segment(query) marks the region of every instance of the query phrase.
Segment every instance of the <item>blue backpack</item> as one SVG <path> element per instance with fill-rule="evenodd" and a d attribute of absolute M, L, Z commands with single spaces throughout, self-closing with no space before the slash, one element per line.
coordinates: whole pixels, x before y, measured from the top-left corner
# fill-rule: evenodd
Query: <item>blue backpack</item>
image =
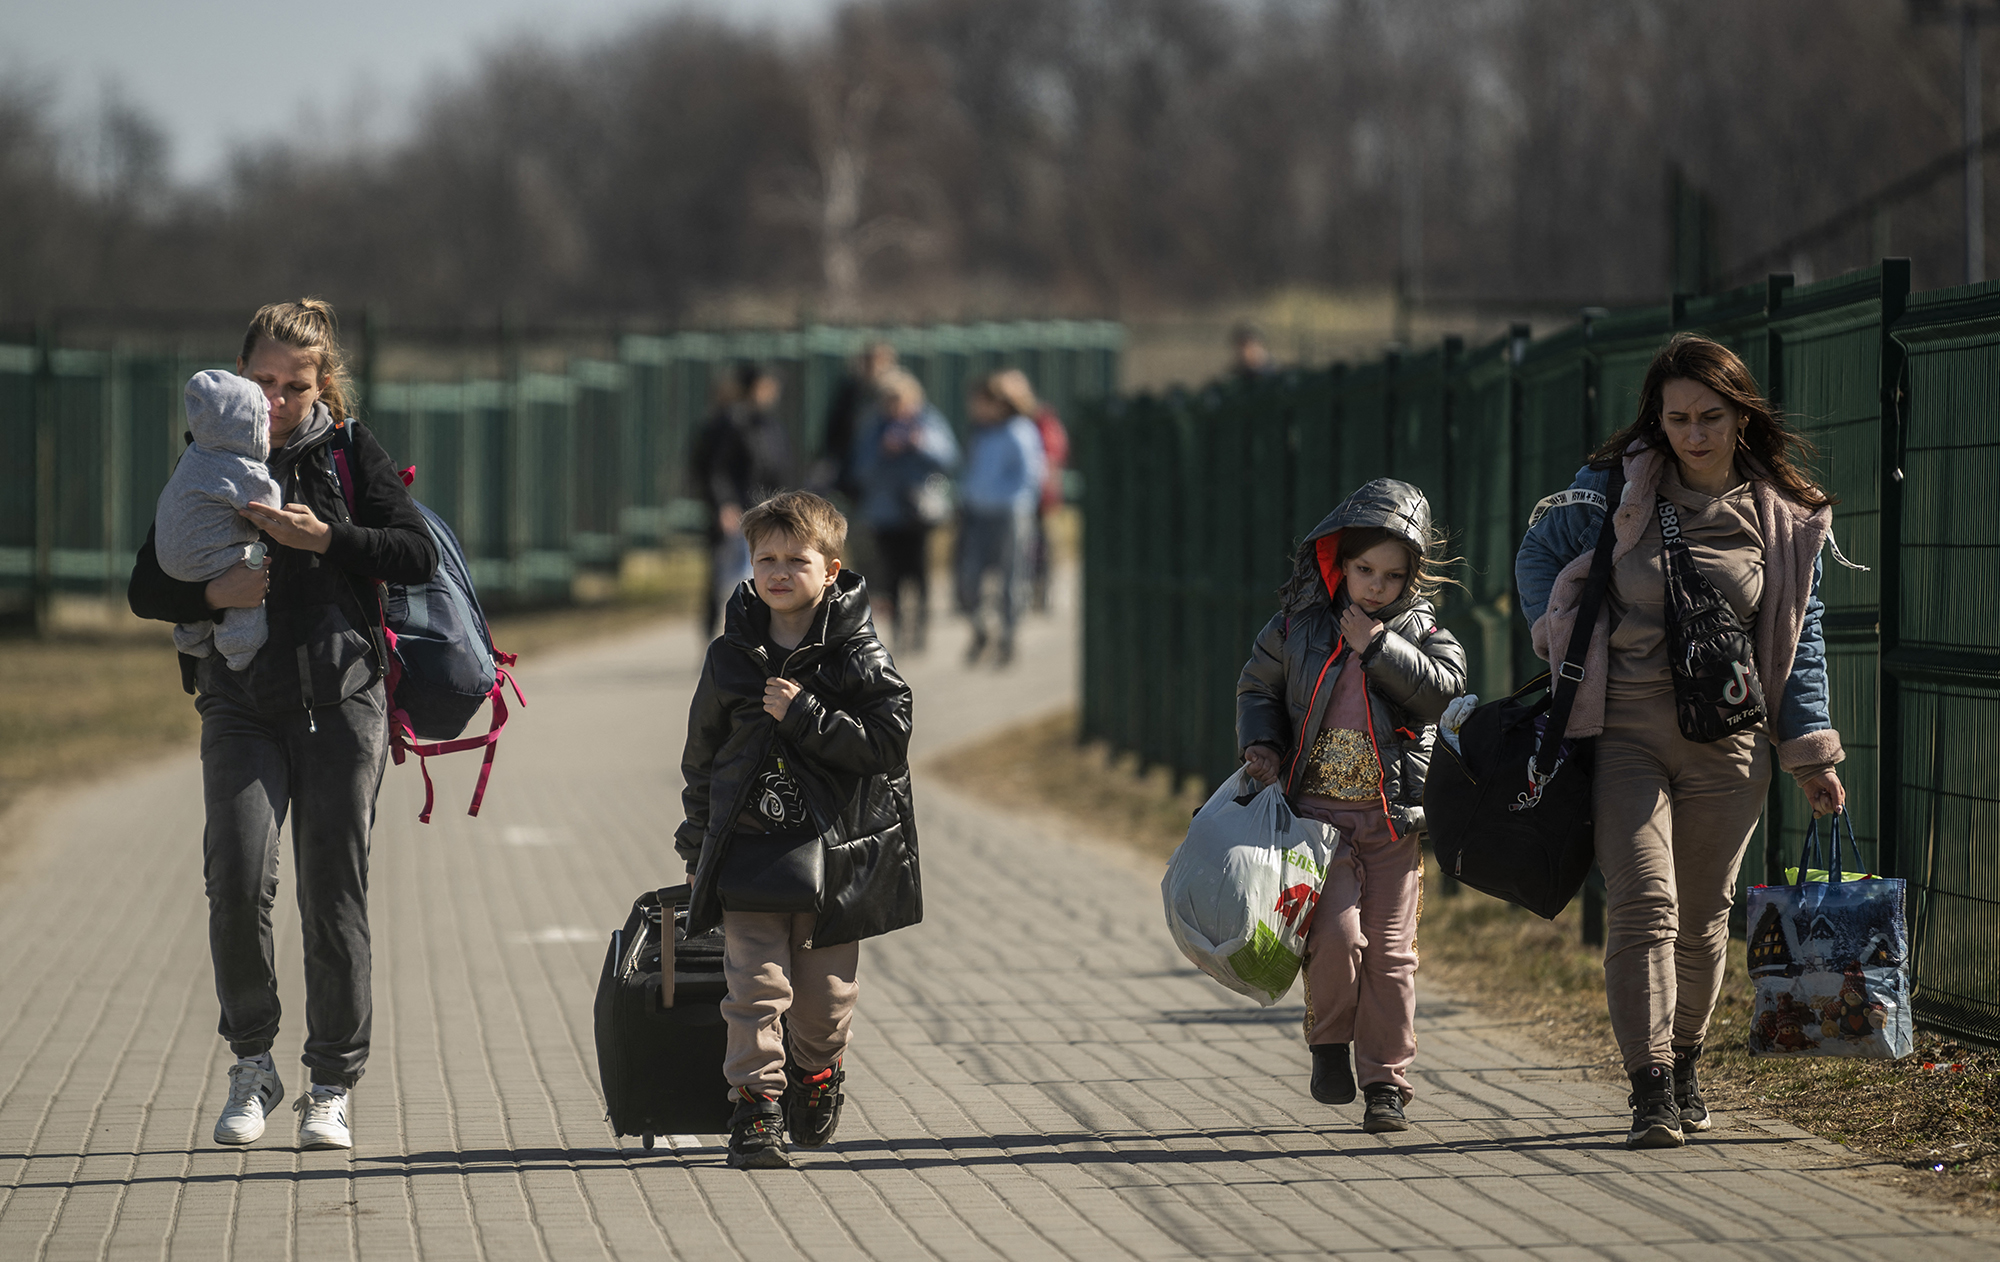
<path fill-rule="evenodd" d="M 386 686 L 394 762 L 401 766 L 409 754 L 417 755 L 427 791 L 419 819 L 429 823 L 435 795 L 426 761 L 428 757 L 484 747 L 484 761 L 467 814 L 478 816 L 501 733 L 509 718 L 503 692 L 510 687 L 522 705 L 526 700 L 506 668 L 515 664 L 517 655 L 497 651 L 471 580 L 469 563 L 458 540 L 445 522 L 423 503 L 414 501 L 437 548 L 439 563 L 432 580 L 419 584 L 378 582 L 381 620 L 390 657 Z M 352 437 L 344 421 L 337 425 L 332 454 L 351 517 L 355 505 L 350 456 Z M 481 706 L 491 701 L 491 724 L 484 734 L 466 737 L 463 732 Z M 405 487 L 414 482 L 414 466 L 401 471 Z"/>

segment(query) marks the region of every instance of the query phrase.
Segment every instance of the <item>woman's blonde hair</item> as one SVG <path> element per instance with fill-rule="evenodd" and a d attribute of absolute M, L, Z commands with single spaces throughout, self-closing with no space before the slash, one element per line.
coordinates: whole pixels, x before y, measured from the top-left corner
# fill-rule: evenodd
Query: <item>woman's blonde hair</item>
<path fill-rule="evenodd" d="M 317 355 L 322 397 L 337 422 L 349 416 L 349 395 L 353 387 L 339 341 L 337 319 L 332 305 L 317 297 L 307 297 L 297 301 L 268 304 L 253 314 L 239 358 L 247 364 L 259 340 L 264 338 Z"/>
<path fill-rule="evenodd" d="M 878 379 L 878 391 L 882 398 L 922 409 L 926 401 L 926 392 L 920 380 L 909 372 L 898 368 L 889 370 Z"/>
<path fill-rule="evenodd" d="M 1040 403 L 1025 372 L 1017 368 L 1009 368 L 995 373 L 991 379 L 994 397 L 1008 405 L 1018 414 L 1032 418 L 1040 411 Z"/>

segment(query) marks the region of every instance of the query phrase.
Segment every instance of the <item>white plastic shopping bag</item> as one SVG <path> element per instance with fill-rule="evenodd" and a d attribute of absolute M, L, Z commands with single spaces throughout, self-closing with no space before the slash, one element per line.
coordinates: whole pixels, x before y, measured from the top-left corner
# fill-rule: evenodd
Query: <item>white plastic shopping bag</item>
<path fill-rule="evenodd" d="M 1285 996 L 1299 972 L 1303 948 L 1327 869 L 1341 843 L 1337 828 L 1293 815 L 1278 784 L 1262 788 L 1242 770 L 1216 790 L 1192 821 L 1186 838 L 1170 858 L 1162 889 L 1168 925 L 1175 942 L 1191 962 L 1226 987 L 1269 1006 Z"/>

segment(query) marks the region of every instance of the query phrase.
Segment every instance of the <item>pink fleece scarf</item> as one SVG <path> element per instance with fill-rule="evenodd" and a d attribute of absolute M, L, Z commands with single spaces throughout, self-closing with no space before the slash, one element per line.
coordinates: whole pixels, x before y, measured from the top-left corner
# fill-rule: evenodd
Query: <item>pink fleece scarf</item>
<path fill-rule="evenodd" d="M 1832 507 L 1809 508 L 1797 502 L 1772 481 L 1763 465 L 1746 454 L 1741 459 L 1751 480 L 1764 549 L 1764 589 L 1755 627 L 1756 653 L 1768 713 L 1775 716 L 1791 672 L 1811 594 L 1814 563 L 1831 530 Z M 1669 454 L 1654 447 L 1634 447 L 1624 458 L 1626 484 L 1614 517 L 1613 566 L 1639 544 L 1649 521 Z M 1589 547 L 1558 574 L 1545 612 L 1532 628 L 1534 651 L 1551 662 L 1569 643 L 1595 551 Z M 1571 736 L 1596 736 L 1604 731 L 1611 612 L 1607 603 L 1597 619 L 1568 727 Z M 1781 769 L 1841 762 L 1845 758 L 1837 731 L 1830 728 L 1777 743 L 1773 721 L 1766 720 L 1765 735 L 1776 742 Z"/>

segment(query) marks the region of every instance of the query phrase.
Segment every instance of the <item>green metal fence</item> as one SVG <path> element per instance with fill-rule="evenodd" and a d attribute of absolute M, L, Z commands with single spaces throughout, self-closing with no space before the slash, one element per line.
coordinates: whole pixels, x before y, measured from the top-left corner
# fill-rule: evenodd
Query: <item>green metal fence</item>
<path fill-rule="evenodd" d="M 1646 362 L 1674 330 L 1703 331 L 1739 351 L 1774 400 L 1819 447 L 1818 478 L 1838 495 L 1834 534 L 1861 572 L 1829 563 L 1823 583 L 1834 716 L 1849 757 L 1842 771 L 1867 864 L 1910 881 L 1919 1018 L 1934 1027 L 2000 1043 L 2000 512 L 2000 283 L 1911 296 L 1907 261 L 1889 259 L 1876 268 L 1803 287 L 1782 276 L 1732 292 L 1593 317 L 1537 342 L 1524 326 L 1470 351 L 1451 341 L 1429 352 L 1166 395 L 1112 398 L 1084 413 L 1078 441 L 1086 480 L 1083 732 L 1213 784 L 1235 769 L 1233 685 L 1300 537 L 1349 490 L 1374 476 L 1398 476 L 1424 487 L 1463 560 L 1440 616 L 1467 648 L 1476 692 L 1499 696 L 1540 670 L 1513 587 L 1513 556 L 1532 504 L 1568 484 L 1589 450 L 1632 418 Z M 1789 777 L 1778 776 L 1743 882 L 1769 879 L 1797 849 L 1810 813 Z"/>
<path fill-rule="evenodd" d="M 1116 389 L 1123 330 L 1110 322 L 1047 321 L 899 328 L 812 327 L 777 332 L 701 332 L 617 338 L 615 359 L 571 359 L 562 373 L 519 371 L 504 379 L 369 382 L 365 364 L 359 410 L 396 462 L 417 466 L 416 493 L 451 524 L 469 553 L 481 595 L 500 605 L 565 599 L 580 569 L 615 567 L 627 549 L 657 545 L 675 532 L 702 529 L 704 511 L 689 485 L 686 462 L 692 437 L 709 410 L 712 387 L 746 359 L 776 370 L 785 386 L 780 412 L 802 457 L 820 449 L 824 414 L 845 365 L 870 341 L 887 340 L 961 431 L 966 387 L 979 373 L 1019 366 L 1061 415 Z M 37 345 L 0 345 L 0 608 L 20 611 L 63 591 L 120 597 L 158 496 L 183 446 L 182 385 L 195 370 L 231 366 L 229 342 L 77 350 L 46 334 Z M 370 331 L 368 351 L 379 355 L 392 335 Z"/>

